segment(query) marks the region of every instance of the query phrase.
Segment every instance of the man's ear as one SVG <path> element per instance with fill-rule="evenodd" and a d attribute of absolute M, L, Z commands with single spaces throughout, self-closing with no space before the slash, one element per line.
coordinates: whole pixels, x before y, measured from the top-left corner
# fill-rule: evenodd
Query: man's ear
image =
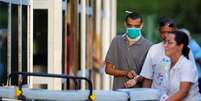
<path fill-rule="evenodd" d="M 140 29 L 143 29 L 144 28 L 144 24 L 142 23 L 140 27 Z"/>

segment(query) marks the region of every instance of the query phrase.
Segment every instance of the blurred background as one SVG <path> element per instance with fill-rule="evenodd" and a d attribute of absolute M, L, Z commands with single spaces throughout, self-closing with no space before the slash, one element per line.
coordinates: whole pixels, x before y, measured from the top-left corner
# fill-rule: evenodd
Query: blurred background
<path fill-rule="evenodd" d="M 126 15 L 125 11 L 127 10 L 132 11 L 136 11 L 142 14 L 142 15 L 144 19 L 144 26 L 145 24 L 144 30 L 145 36 L 154 42 L 158 42 L 159 40 L 158 27 L 158 23 L 161 18 L 171 18 L 175 20 L 177 24 L 178 28 L 187 28 L 192 34 L 193 38 L 195 38 L 201 45 L 201 19 L 200 21 L 201 15 L 201 1 L 199 0 L 183 1 L 185 0 L 117 0 L 117 30 L 118 34 L 121 34 L 124 30 L 124 26 L 123 22 Z"/>
<path fill-rule="evenodd" d="M 105 74 L 104 69 L 105 64 L 104 60 L 111 41 L 116 35 L 121 35 L 125 32 L 124 21 L 127 14 L 125 11 L 138 12 L 143 16 L 144 24 L 143 35 L 148 39 L 154 43 L 160 42 L 158 28 L 158 23 L 161 18 L 171 18 L 176 21 L 178 28 L 186 28 L 191 32 L 191 36 L 201 45 L 201 0 L 195 0 L 186 1 L 182 0 L 0 0 L 0 83 L 5 85 L 9 73 L 20 71 L 28 72 L 51 73 L 62 74 L 76 76 L 83 76 L 92 80 L 94 89 L 101 89 L 110 90 L 112 87 L 112 77 Z M 30 87 L 49 89 L 61 89 L 72 88 L 67 86 L 65 80 L 41 78 L 28 78 L 27 81 Z M 18 79 L 16 78 L 12 80 L 14 85 L 18 83 Z M 80 88 L 85 88 L 85 84 L 83 82 Z"/>

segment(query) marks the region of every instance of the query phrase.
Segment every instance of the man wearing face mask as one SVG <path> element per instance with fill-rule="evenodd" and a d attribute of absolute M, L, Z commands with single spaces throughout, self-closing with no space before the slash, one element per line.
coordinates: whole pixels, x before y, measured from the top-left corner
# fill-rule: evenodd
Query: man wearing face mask
<path fill-rule="evenodd" d="M 117 36 L 113 39 L 109 49 L 106 56 L 105 63 L 106 61 L 106 66 L 105 71 L 106 73 L 111 75 L 114 76 L 113 89 L 114 90 L 121 88 L 125 85 L 123 84 L 130 79 L 132 79 L 137 76 L 140 72 L 146 56 L 147 52 L 149 49 L 151 45 L 151 42 L 145 39 L 142 35 L 141 31 L 143 27 L 143 23 L 142 18 L 139 13 L 134 12 L 133 13 L 129 13 L 126 17 L 125 21 L 126 33 L 121 36 Z M 141 87 L 141 85 L 140 83 L 135 86 L 136 87 Z"/>

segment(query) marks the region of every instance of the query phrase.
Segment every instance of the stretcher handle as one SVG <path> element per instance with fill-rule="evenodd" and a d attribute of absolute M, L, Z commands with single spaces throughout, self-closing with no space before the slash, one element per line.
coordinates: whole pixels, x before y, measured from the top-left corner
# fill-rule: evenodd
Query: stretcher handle
<path fill-rule="evenodd" d="M 23 80 L 23 78 L 30 76 L 34 76 L 45 77 L 60 78 L 67 79 L 71 79 L 75 81 L 76 80 L 83 80 L 87 81 L 89 88 L 88 88 L 90 92 L 89 97 L 89 99 L 91 95 L 92 97 L 93 92 L 93 88 L 91 80 L 89 80 L 89 79 L 85 77 L 81 77 L 69 76 L 61 74 L 55 74 L 47 73 L 49 74 L 45 73 L 37 73 L 23 72 L 14 72 L 10 74 L 9 76 L 9 80 L 10 80 L 12 76 L 13 77 L 21 75 L 22 76 L 22 80 Z M 21 82 L 19 86 L 19 89 L 22 90 L 22 84 L 23 86 L 22 82 Z"/>

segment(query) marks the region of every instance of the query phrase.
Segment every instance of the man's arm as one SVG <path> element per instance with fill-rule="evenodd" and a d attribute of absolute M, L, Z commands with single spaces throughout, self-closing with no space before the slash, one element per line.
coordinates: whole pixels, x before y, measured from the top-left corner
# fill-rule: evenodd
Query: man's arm
<path fill-rule="evenodd" d="M 110 63 L 106 62 L 106 66 L 105 71 L 107 74 L 112 75 L 116 77 L 123 77 L 134 78 L 137 74 L 133 71 L 125 71 L 119 70 L 115 68 L 114 69 L 114 65 Z"/>
<path fill-rule="evenodd" d="M 151 88 L 152 82 L 152 81 L 153 80 L 144 78 L 143 83 L 143 88 Z"/>

